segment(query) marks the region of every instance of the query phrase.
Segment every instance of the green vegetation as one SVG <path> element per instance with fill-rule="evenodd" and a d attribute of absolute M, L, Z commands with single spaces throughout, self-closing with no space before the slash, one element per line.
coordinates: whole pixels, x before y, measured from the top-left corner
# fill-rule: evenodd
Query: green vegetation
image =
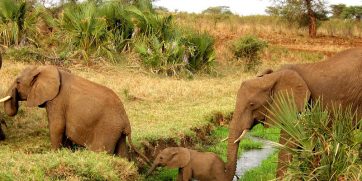
<path fill-rule="evenodd" d="M 362 16 L 362 6 L 347 6 L 344 4 L 335 4 L 330 6 L 331 8 L 332 16 L 333 18 L 348 19 L 354 19 L 358 21 L 360 21 L 360 20 Z"/>
<path fill-rule="evenodd" d="M 278 153 L 276 150 L 276 152 L 269 156 L 266 160 L 262 161 L 261 165 L 258 167 L 250 170 L 245 173 L 242 178 L 239 179 L 239 181 L 257 181 L 274 180 L 277 166 L 278 157 Z"/>
<path fill-rule="evenodd" d="M 0 3 L 0 41 L 4 45 L 8 46 L 16 44 L 17 46 L 20 42 L 23 34 L 24 28 L 24 18 L 26 18 L 25 14 L 26 12 L 26 4 L 25 2 L 10 0 L 2 0 Z"/>
<path fill-rule="evenodd" d="M 308 180 L 312 179 L 323 180 L 338 180 L 342 179 L 351 180 L 362 180 L 361 172 L 362 166 L 362 162 L 359 151 L 361 149 L 362 139 L 361 128 L 362 120 L 358 120 L 355 113 L 351 112 L 351 109 L 342 110 L 341 108 L 336 108 L 332 111 L 328 111 L 323 108 L 320 101 L 316 101 L 314 105 L 306 108 L 306 110 L 299 115 L 295 114 L 297 111 L 296 105 L 284 96 L 277 97 L 277 101 L 281 104 L 270 109 L 273 113 L 275 125 L 287 133 L 292 137 L 289 140 L 291 146 L 280 145 L 281 149 L 284 149 L 293 154 L 293 160 L 289 167 L 288 173 L 286 177 L 287 180 Z"/>
<path fill-rule="evenodd" d="M 96 153 L 88 151 L 79 151 L 73 152 L 66 149 L 51 153 L 41 154 L 29 154 L 21 152 L 15 152 L 9 156 L 9 150 L 0 149 L 0 159 L 2 163 L 2 167 L 0 169 L 0 180 L 67 180 L 71 179 L 76 180 L 133 180 L 140 180 L 140 177 L 134 164 L 120 158 L 111 156 L 105 153 Z"/>
<path fill-rule="evenodd" d="M 114 63 L 121 61 L 120 54 L 133 53 L 138 53 L 141 60 L 137 62 L 154 72 L 175 75 L 183 71 L 193 74 L 201 70 L 209 71 L 214 61 L 214 40 L 209 35 L 192 31 L 184 32 L 173 21 L 172 16 L 168 15 L 162 16 L 153 11 L 150 1 L 139 1 L 132 3 L 93 1 L 78 3 L 66 3 L 61 6 L 61 13 L 51 9 L 33 5 L 24 1 L 5 0 L 0 2 L 0 44 L 9 47 L 22 43 L 23 55 L 36 54 L 35 59 L 41 58 L 52 62 L 65 64 L 70 61 L 84 60 L 85 64 L 93 64 L 98 62 L 107 61 Z M 52 51 L 45 51 L 51 47 Z"/>
<path fill-rule="evenodd" d="M 245 67 L 244 68 L 245 71 L 255 70 L 257 66 L 261 63 L 260 56 L 261 51 L 267 47 L 267 42 L 261 40 L 254 36 L 249 35 L 241 38 L 235 41 L 232 45 L 232 49 L 234 56 L 238 59 L 242 59 L 244 62 Z"/>

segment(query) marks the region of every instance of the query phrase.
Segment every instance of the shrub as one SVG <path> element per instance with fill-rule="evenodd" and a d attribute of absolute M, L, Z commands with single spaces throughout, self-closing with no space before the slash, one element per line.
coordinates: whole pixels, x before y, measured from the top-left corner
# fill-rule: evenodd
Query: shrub
<path fill-rule="evenodd" d="M 185 57 L 184 61 L 186 61 L 187 65 L 187 69 L 194 73 L 200 70 L 205 70 L 209 72 L 211 67 L 213 64 L 215 59 L 215 55 L 214 46 L 215 41 L 211 36 L 206 33 L 191 33 L 187 38 L 187 42 L 191 50 L 189 57 Z"/>
<path fill-rule="evenodd" d="M 336 108 L 332 111 L 327 111 L 321 105 L 320 101 L 316 101 L 314 105 L 307 108 L 302 114 L 297 114 L 297 108 L 293 101 L 284 97 L 280 97 L 276 100 L 281 104 L 271 108 L 272 116 L 276 126 L 291 136 L 290 143 L 296 147 L 290 147 L 283 145 L 279 145 L 283 149 L 289 152 L 293 155 L 293 159 L 289 167 L 286 180 L 362 180 L 362 175 L 361 171 L 362 167 L 362 163 L 359 151 L 362 143 L 362 120 L 357 120 L 356 114 L 347 109 L 343 111 L 341 108 Z"/>
<path fill-rule="evenodd" d="M 66 6 L 64 10 L 63 16 L 59 20 L 59 26 L 61 30 L 61 35 L 60 39 L 63 39 L 66 43 L 62 46 L 72 52 L 73 56 L 75 55 L 79 55 L 79 58 L 89 60 L 90 55 L 95 52 L 96 56 L 100 56 L 102 54 L 113 55 L 108 53 L 112 50 L 109 41 L 110 33 L 107 29 L 107 22 L 105 18 L 98 15 L 99 8 L 93 3 L 83 3 L 78 5 L 72 6 Z M 113 59 L 113 56 L 107 58 Z"/>
<path fill-rule="evenodd" d="M 182 43 L 180 39 L 178 39 L 171 41 L 165 41 L 159 40 L 156 36 L 152 36 L 139 41 L 135 44 L 136 52 L 140 55 L 142 63 L 145 67 L 149 69 L 154 73 L 163 74 L 172 76 L 173 75 L 177 75 L 180 71 L 184 70 L 185 65 L 186 67 L 186 62 L 183 61 L 183 57 L 187 55 L 188 50 L 186 48 Z"/>
<path fill-rule="evenodd" d="M 261 40 L 256 37 L 248 35 L 244 37 L 240 38 L 232 43 L 232 47 L 231 48 L 235 58 L 243 60 L 245 65 L 244 70 L 247 71 L 254 70 L 258 64 L 259 65 L 261 63 L 260 58 L 260 53 L 263 49 L 267 47 L 267 42 Z"/>
<path fill-rule="evenodd" d="M 188 35 L 184 36 L 176 29 L 172 36 L 163 40 L 154 35 L 150 37 L 146 37 L 139 41 L 135 44 L 136 52 L 141 56 L 142 62 L 145 66 L 155 73 L 159 73 L 167 75 L 172 76 L 187 72 L 190 74 L 192 74 L 202 70 L 209 71 L 210 70 L 215 58 L 215 54 L 213 46 L 214 44 L 214 39 L 207 34 L 191 33 Z"/>
<path fill-rule="evenodd" d="M 20 43 L 22 36 L 24 25 L 24 20 L 26 12 L 26 2 L 21 1 L 7 0 L 1 0 L 0 3 L 0 43 L 6 46 L 14 45 L 14 44 L 18 45 Z"/>

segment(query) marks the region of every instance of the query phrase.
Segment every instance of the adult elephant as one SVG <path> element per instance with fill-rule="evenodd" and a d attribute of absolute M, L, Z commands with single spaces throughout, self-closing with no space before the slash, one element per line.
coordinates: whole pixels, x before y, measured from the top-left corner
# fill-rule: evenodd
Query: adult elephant
<path fill-rule="evenodd" d="M 117 95 L 110 89 L 101 85 L 97 84 L 58 68 L 54 66 L 32 66 L 23 70 L 11 86 L 7 94 L 8 96 L 3 99 L 6 113 L 10 116 L 16 116 L 19 106 L 18 101 L 27 101 L 27 106 L 32 107 L 45 107 L 47 112 L 51 145 L 53 149 L 58 149 L 66 143 L 68 139 L 76 144 L 84 146 L 93 151 L 103 151 L 123 157 L 127 157 L 127 152 L 126 137 L 128 137 L 128 141 L 132 148 L 145 160 L 149 162 L 147 158 L 136 150 L 132 144 L 131 135 L 131 126 L 123 105 Z"/>
<path fill-rule="evenodd" d="M 339 53 L 325 61 L 315 63 L 287 65 L 276 71 L 268 70 L 264 72 L 256 78 L 243 82 L 238 90 L 236 105 L 232 120 L 229 125 L 229 129 L 226 172 L 228 180 L 232 180 L 236 170 L 237 154 L 240 139 L 244 136 L 247 131 L 251 129 L 256 123 L 265 121 L 268 122 L 265 115 L 268 115 L 267 107 L 276 104 L 272 102 L 274 96 L 279 93 L 286 92 L 290 95 L 292 94 L 299 111 L 303 111 L 305 99 L 311 101 L 321 98 L 323 106 L 330 108 L 334 105 L 341 105 L 343 109 L 350 106 L 357 111 L 359 118 L 362 118 L 362 48 L 353 48 Z M 284 151 L 280 151 L 278 163 L 277 178 L 282 178 L 285 173 L 287 165 L 291 158 L 291 155 Z M 284 144 L 287 137 L 286 133 L 282 131 L 281 134 L 280 143 Z"/>

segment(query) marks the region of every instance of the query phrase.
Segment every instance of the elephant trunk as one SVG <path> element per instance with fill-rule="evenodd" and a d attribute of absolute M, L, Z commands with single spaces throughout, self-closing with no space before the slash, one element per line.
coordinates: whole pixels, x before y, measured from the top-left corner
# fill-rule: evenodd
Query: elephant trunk
<path fill-rule="evenodd" d="M 15 116 L 17 114 L 19 106 L 18 99 L 18 95 L 16 87 L 15 86 L 17 85 L 13 85 L 9 90 L 7 95 L 11 95 L 9 96 L 8 96 L 3 100 L 5 100 L 4 105 L 5 111 L 8 116 Z"/>
<path fill-rule="evenodd" d="M 156 163 L 153 163 L 151 167 L 147 173 L 146 176 L 147 177 L 157 168 L 158 164 L 159 163 L 154 162 Z"/>
<path fill-rule="evenodd" d="M 232 181 L 235 174 L 237 163 L 237 159 L 238 153 L 239 143 L 241 139 L 246 133 L 250 127 L 251 126 L 245 126 L 243 125 L 249 124 L 251 120 L 250 116 L 246 115 L 243 116 L 245 116 L 242 120 L 241 117 L 242 113 L 235 111 L 233 117 L 233 118 L 229 126 L 229 134 L 228 138 L 227 155 L 226 173 L 227 179 L 228 181 Z"/>

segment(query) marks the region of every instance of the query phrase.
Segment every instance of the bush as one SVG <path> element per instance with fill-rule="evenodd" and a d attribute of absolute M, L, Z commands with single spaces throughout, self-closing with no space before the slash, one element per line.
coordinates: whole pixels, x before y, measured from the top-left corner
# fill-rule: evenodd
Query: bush
<path fill-rule="evenodd" d="M 232 47 L 231 48 L 235 58 L 243 60 L 245 65 L 244 70 L 246 71 L 255 70 L 256 67 L 261 63 L 260 58 L 260 52 L 265 48 L 268 46 L 266 42 L 259 39 L 257 37 L 248 35 L 237 40 L 232 43 Z"/>
<path fill-rule="evenodd" d="M 20 42 L 22 38 L 22 34 L 24 29 L 24 20 L 27 9 L 26 6 L 26 2 L 10 0 L 4 0 L 0 1 L 0 43 L 6 46 L 15 45 L 13 44 L 18 45 Z"/>
<path fill-rule="evenodd" d="M 141 40 L 135 44 L 136 52 L 139 53 L 143 65 L 154 73 L 160 74 L 171 75 L 169 76 L 176 75 L 186 66 L 186 62 L 183 61 L 183 57 L 189 52 L 186 48 L 182 43 L 180 39 L 172 41 L 164 41 L 160 40 L 155 36 L 154 36 Z"/>
<path fill-rule="evenodd" d="M 341 108 L 336 108 L 332 111 L 328 111 L 322 107 L 320 101 L 316 101 L 314 105 L 308 108 L 300 114 L 296 114 L 297 110 L 296 106 L 293 101 L 284 97 L 280 97 L 276 100 L 281 104 L 271 108 L 272 116 L 276 126 L 291 136 L 290 143 L 296 147 L 288 147 L 284 145 L 278 145 L 282 148 L 294 155 L 285 180 L 362 180 L 362 175 L 361 171 L 362 167 L 362 162 L 360 153 L 362 141 L 362 120 L 357 120 L 356 114 L 349 109 L 342 110 Z"/>
<path fill-rule="evenodd" d="M 187 38 L 187 43 L 191 50 L 189 57 L 185 57 L 184 61 L 186 61 L 187 65 L 187 69 L 194 73 L 200 70 L 205 70 L 209 72 L 215 60 L 215 56 L 214 45 L 215 41 L 211 36 L 206 33 L 191 33 Z"/>
<path fill-rule="evenodd" d="M 98 12 L 99 8 L 95 4 L 91 3 L 84 3 L 74 6 L 66 6 L 64 10 L 63 16 L 59 20 L 59 26 L 61 30 L 61 35 L 60 39 L 65 40 L 64 48 L 72 52 L 73 56 L 77 55 L 81 58 L 85 60 L 89 60 L 90 55 L 95 52 L 97 57 L 104 53 L 111 51 L 109 41 L 110 33 L 107 29 L 107 23 L 106 18 L 99 16 Z M 112 56 L 107 58 L 113 59 Z"/>
<path fill-rule="evenodd" d="M 210 71 L 212 66 L 215 59 L 215 54 L 213 46 L 214 44 L 214 39 L 207 34 L 191 33 L 184 37 L 179 31 L 175 30 L 179 33 L 174 33 L 174 36 L 170 37 L 170 39 L 163 40 L 155 36 L 147 37 L 139 41 L 135 44 L 136 52 L 141 56 L 142 62 L 145 66 L 155 73 L 159 73 L 167 75 L 172 76 L 187 72 L 188 74 L 192 74 L 202 70 Z"/>

